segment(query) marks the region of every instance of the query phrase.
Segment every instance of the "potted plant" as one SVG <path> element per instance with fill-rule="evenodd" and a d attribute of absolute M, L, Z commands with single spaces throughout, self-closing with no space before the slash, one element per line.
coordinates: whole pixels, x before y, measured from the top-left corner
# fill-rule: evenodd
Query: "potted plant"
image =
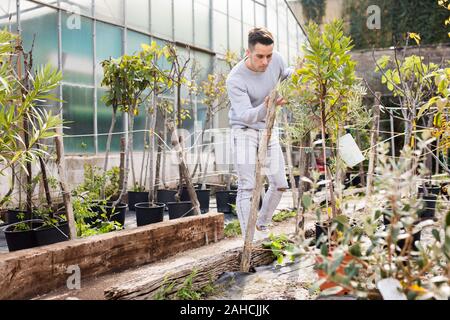
<path fill-rule="evenodd" d="M 149 143 L 149 154 L 144 176 L 144 180 L 147 180 L 147 173 L 148 171 L 149 191 L 146 198 L 136 204 L 136 209 L 137 225 L 140 226 L 163 221 L 164 215 L 165 204 L 156 202 L 157 197 L 156 192 L 158 188 L 156 181 L 158 178 L 158 174 L 154 175 L 154 160 L 155 132 L 157 113 L 160 109 L 165 114 L 169 111 L 164 108 L 171 106 L 164 103 L 158 103 L 159 97 L 171 89 L 172 83 L 171 74 L 172 70 L 164 70 L 162 66 L 167 64 L 169 55 L 168 46 L 160 47 L 153 41 L 150 46 L 143 44 L 142 46 L 143 50 L 141 54 L 142 59 L 149 65 L 152 72 L 148 74 L 150 86 L 149 89 L 151 93 L 151 106 L 148 110 L 148 116 L 151 116 L 149 135 L 148 139 Z M 144 163 L 141 169 L 144 169 Z M 145 151 L 144 153 L 144 159 L 145 161 Z"/>

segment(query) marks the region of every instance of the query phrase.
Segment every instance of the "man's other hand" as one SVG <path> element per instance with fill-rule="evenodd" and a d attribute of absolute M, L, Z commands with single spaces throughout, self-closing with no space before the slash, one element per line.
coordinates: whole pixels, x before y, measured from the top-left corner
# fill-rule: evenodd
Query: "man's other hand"
<path fill-rule="evenodd" d="M 287 102 L 283 97 L 279 97 L 276 101 L 276 106 L 285 106 L 283 105 L 287 104 Z M 270 97 L 266 97 L 265 100 L 265 104 L 268 109 L 269 103 L 269 101 Z"/>

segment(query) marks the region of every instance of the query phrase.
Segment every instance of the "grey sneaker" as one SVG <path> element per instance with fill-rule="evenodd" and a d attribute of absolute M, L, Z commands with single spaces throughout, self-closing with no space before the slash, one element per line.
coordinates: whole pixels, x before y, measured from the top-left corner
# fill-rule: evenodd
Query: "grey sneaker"
<path fill-rule="evenodd" d="M 261 232 L 268 232 L 269 230 L 268 226 L 260 226 L 256 225 L 256 230 L 260 231 Z"/>

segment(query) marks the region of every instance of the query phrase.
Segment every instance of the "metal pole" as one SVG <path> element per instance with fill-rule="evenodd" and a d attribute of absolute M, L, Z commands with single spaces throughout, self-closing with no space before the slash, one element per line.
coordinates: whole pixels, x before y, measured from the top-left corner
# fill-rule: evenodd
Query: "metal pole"
<path fill-rule="evenodd" d="M 21 4 L 20 0 L 16 0 L 16 7 L 17 13 L 16 17 L 17 21 L 17 33 L 18 33 L 20 37 L 22 33 L 21 22 L 20 16 Z"/>
<path fill-rule="evenodd" d="M 92 7 L 91 7 L 93 18 L 93 33 L 92 37 L 93 45 L 93 62 L 94 84 L 94 144 L 95 154 L 97 155 L 99 151 L 98 148 L 98 115 L 97 117 L 98 109 L 98 103 L 97 98 L 98 100 L 97 91 L 97 65 L 96 60 L 97 56 L 96 37 L 96 32 L 97 22 L 95 16 L 95 0 L 93 0 L 92 3 Z"/>

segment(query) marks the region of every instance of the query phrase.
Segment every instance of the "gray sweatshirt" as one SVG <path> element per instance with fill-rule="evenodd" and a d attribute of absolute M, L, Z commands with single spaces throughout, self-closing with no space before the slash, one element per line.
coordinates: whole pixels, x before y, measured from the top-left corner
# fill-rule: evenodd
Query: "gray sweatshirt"
<path fill-rule="evenodd" d="M 227 88 L 228 94 L 231 104 L 231 108 L 229 114 L 230 124 L 232 128 L 245 128 L 247 127 L 259 130 L 266 127 L 265 123 L 267 111 L 267 108 L 264 103 L 265 99 L 275 87 L 280 79 L 283 80 L 292 74 L 293 69 L 287 68 L 281 56 L 278 52 L 274 52 L 272 60 L 265 72 L 255 72 L 249 69 L 245 64 L 245 59 L 238 63 L 231 71 L 227 79 Z"/>

